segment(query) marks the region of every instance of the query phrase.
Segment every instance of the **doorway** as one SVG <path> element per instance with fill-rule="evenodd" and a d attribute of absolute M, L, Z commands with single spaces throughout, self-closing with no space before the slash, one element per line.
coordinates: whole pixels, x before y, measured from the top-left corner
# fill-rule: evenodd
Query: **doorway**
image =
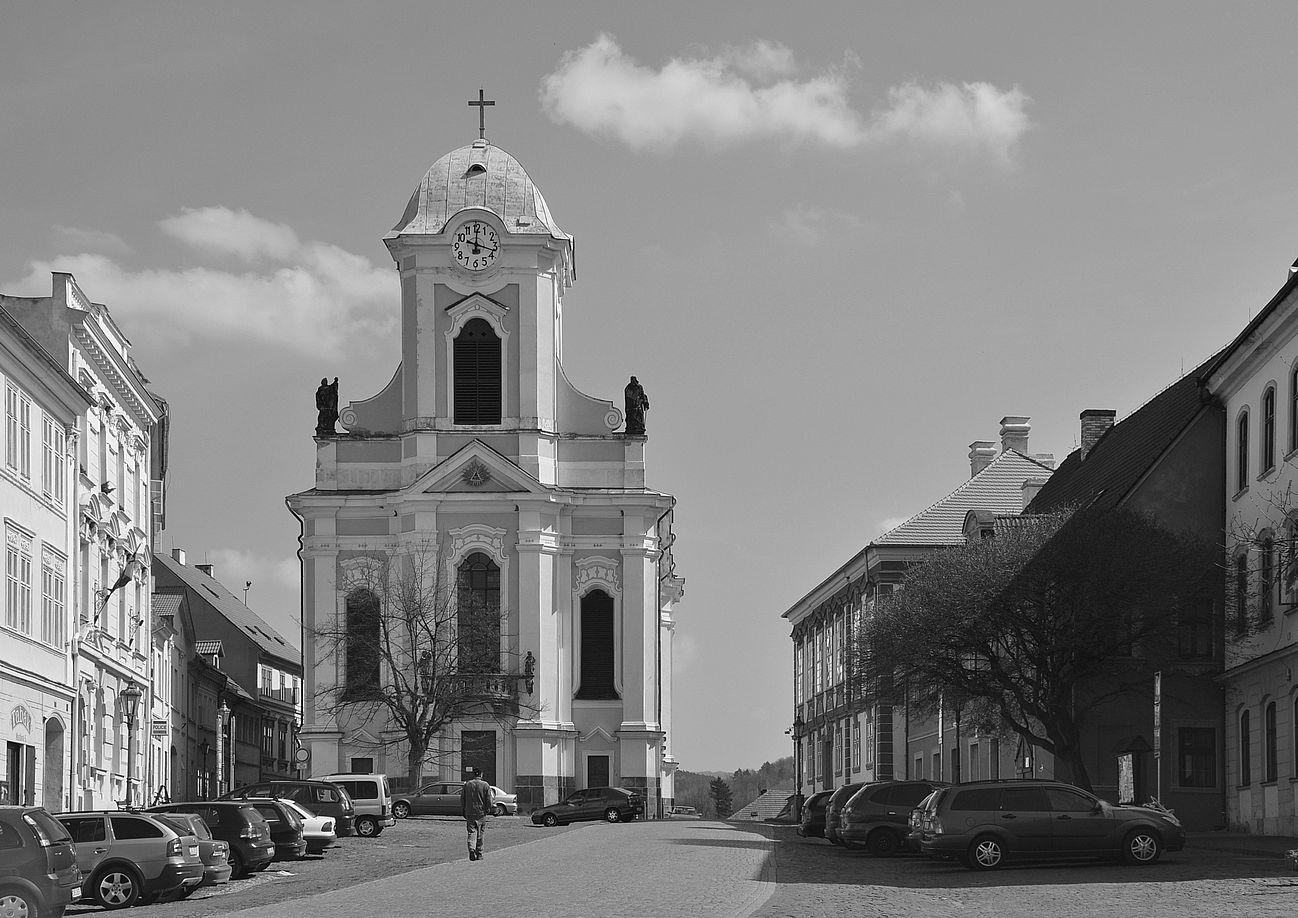
<path fill-rule="evenodd" d="M 593 755 L 586 756 L 586 788 L 610 786 L 611 776 L 611 756 L 607 755 Z"/>
<path fill-rule="evenodd" d="M 44 759 L 43 806 L 51 812 L 59 812 L 62 808 L 64 785 L 63 777 L 64 745 L 65 730 L 57 719 L 51 717 L 46 722 L 45 732 Z"/>
<path fill-rule="evenodd" d="M 492 731 L 462 731 L 461 736 L 461 756 L 462 768 L 466 770 L 471 767 L 490 784 L 495 785 L 497 781 L 496 758 L 496 733 Z"/>

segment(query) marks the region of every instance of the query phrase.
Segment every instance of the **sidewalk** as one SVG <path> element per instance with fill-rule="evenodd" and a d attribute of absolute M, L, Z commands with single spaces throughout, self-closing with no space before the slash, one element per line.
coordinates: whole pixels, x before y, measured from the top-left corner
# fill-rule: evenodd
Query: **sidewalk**
<path fill-rule="evenodd" d="M 1288 836 L 1274 836 L 1222 831 L 1187 832 L 1187 845 L 1206 850 L 1211 850 L 1262 857 L 1285 857 L 1287 852 L 1298 848 L 1298 837 Z"/>

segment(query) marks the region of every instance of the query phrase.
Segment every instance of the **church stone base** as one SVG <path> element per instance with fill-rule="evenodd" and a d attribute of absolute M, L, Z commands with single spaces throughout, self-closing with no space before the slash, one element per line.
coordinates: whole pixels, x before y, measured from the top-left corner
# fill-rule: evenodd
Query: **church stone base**
<path fill-rule="evenodd" d="M 621 778 L 619 786 L 639 792 L 645 804 L 645 811 L 644 818 L 651 819 L 659 818 L 660 793 L 661 789 L 657 777 L 643 777 L 631 776 Z"/>
<path fill-rule="evenodd" d="M 536 809 L 559 802 L 576 790 L 576 778 L 550 775 L 518 775 L 515 779 L 515 792 L 517 796 L 519 814 L 526 814 Z"/>

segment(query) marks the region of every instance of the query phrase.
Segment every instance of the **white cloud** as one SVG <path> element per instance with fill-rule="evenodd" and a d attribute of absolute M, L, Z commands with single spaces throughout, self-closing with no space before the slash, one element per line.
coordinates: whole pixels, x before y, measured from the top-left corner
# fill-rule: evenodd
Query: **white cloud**
<path fill-rule="evenodd" d="M 131 254 L 132 249 L 124 240 L 110 232 L 87 228 L 55 225 L 53 231 L 58 243 L 86 251 L 92 251 L 104 254 L 121 255 Z"/>
<path fill-rule="evenodd" d="M 808 247 L 818 244 L 829 234 L 845 229 L 858 230 L 866 224 L 859 216 L 818 207 L 802 205 L 785 211 L 772 221 L 769 227 L 772 237 L 778 241 Z"/>
<path fill-rule="evenodd" d="M 218 207 L 187 210 L 160 222 L 163 230 L 202 255 L 221 254 L 262 260 L 255 270 L 236 271 L 200 266 L 134 270 L 103 254 L 88 252 L 29 263 L 27 276 L 13 286 L 37 290 L 48 287 L 51 270 L 70 271 L 98 302 L 105 303 L 135 342 L 164 346 L 200 340 L 252 342 L 279 347 L 318 357 L 339 358 L 345 349 L 390 337 L 397 333 L 397 288 L 390 268 L 377 266 L 365 258 L 324 242 L 301 242 L 290 228 L 238 211 Z"/>
<path fill-rule="evenodd" d="M 891 517 L 883 519 L 878 525 L 878 534 L 883 534 L 895 528 L 911 518 L 908 516 L 900 516 L 898 517 Z"/>
<path fill-rule="evenodd" d="M 183 242 L 192 249 L 219 254 L 231 254 L 250 261 L 260 257 L 281 261 L 292 259 L 302 246 L 291 227 L 258 218 L 244 209 L 233 210 L 219 205 L 199 208 L 184 208 L 180 214 L 167 217 L 159 222 L 160 228 L 167 234 Z"/>
<path fill-rule="evenodd" d="M 818 143 L 842 149 L 854 149 L 886 143 L 908 142 L 986 155 L 1008 165 L 1022 135 L 1031 126 L 1024 109 L 1030 100 L 1020 89 L 1001 90 L 989 83 L 938 83 L 928 87 L 912 82 L 888 90 L 886 103 L 865 119 L 851 106 L 846 69 L 832 69 L 797 80 L 794 54 L 780 43 L 760 42 L 740 48 L 727 48 L 712 57 L 674 58 L 655 71 L 625 54 L 612 36 L 604 34 L 582 49 L 565 53 L 556 70 L 543 79 L 540 95 L 543 107 L 551 119 L 590 134 L 612 136 L 633 148 L 666 150 L 692 140 L 711 146 L 728 146 L 758 139 Z"/>
<path fill-rule="evenodd" d="M 260 556 L 239 548 L 218 548 L 206 552 L 205 563 L 212 562 L 214 577 L 232 593 L 242 598 L 245 582 L 251 581 L 249 604 L 254 605 L 251 598 L 259 584 L 296 590 L 300 585 L 300 565 L 295 557 L 280 558 Z"/>

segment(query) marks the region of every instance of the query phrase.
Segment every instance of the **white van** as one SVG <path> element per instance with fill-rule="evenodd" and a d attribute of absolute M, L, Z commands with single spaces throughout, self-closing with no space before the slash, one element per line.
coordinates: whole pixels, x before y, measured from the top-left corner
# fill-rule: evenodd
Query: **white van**
<path fill-rule="evenodd" d="M 388 779 L 385 774 L 333 774 L 320 779 L 337 784 L 345 788 L 352 799 L 355 809 L 355 833 L 362 837 L 377 837 L 387 827 L 395 825 L 393 813 L 393 797 Z"/>

